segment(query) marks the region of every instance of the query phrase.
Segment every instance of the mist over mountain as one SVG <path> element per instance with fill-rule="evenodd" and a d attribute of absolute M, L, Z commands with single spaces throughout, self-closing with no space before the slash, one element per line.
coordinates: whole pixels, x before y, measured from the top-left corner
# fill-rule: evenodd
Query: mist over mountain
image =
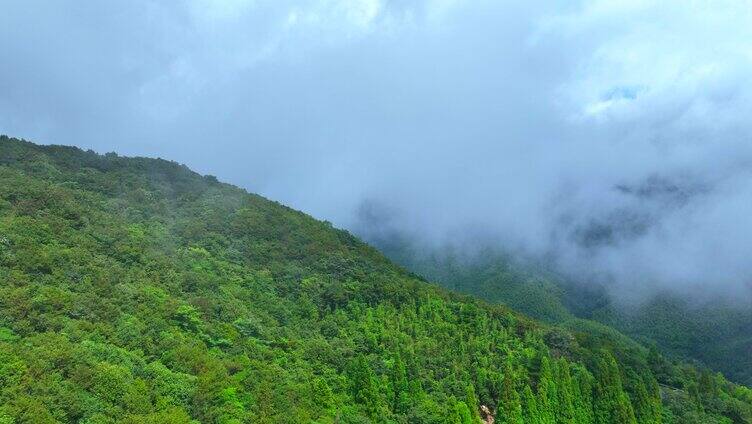
<path fill-rule="evenodd" d="M 42 146 L 0 134 L 0 423 L 309 423 L 395 423 L 486 424 L 496 422 L 570 424 L 749 424 L 752 420 L 752 391 L 700 366 L 667 358 L 610 328 L 584 319 L 554 325 L 538 322 L 508 308 L 439 288 L 396 265 L 349 233 L 293 209 L 166 160 L 98 154 L 69 146 Z"/>
<path fill-rule="evenodd" d="M 3 4 L 0 14 L 0 348 L 0 424 L 306 423 L 332 424 L 752 424 L 752 119 L 752 3 L 747 0 L 704 1 L 578 0 L 564 2 L 489 0 L 151 0 L 110 2 L 32 0 Z"/>
<path fill-rule="evenodd" d="M 636 2 L 582 1 L 553 5 L 549 2 L 332 0 L 188 2 L 98 4 L 27 2 L 5 5 L 0 21 L 0 53 L 11 59 L 0 70 L 0 131 L 40 141 L 79 145 L 97 150 L 170 157 L 366 235 L 360 213 L 365 202 L 391 210 L 391 225 L 430 246 L 448 240 L 475 245 L 474 236 L 549 263 L 566 273 L 609 284 L 620 297 L 638 297 L 664 288 L 702 296 L 724 296 L 748 302 L 752 264 L 746 254 L 752 247 L 750 113 L 752 109 L 752 12 L 747 2 Z"/>

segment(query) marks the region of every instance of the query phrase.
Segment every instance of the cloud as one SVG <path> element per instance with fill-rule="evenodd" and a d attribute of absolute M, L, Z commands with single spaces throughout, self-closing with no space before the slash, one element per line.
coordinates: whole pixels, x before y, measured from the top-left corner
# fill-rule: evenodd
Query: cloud
<path fill-rule="evenodd" d="M 9 59 L 0 70 L 0 132 L 49 143 L 74 144 L 96 150 L 169 157 L 367 235 L 359 210 L 388 210 L 389 226 L 420 238 L 427 246 L 483 240 L 547 260 L 585 280 L 609 281 L 619 292 L 644 293 L 665 288 L 706 293 L 747 293 L 752 267 L 743 255 L 752 245 L 749 215 L 752 113 L 752 7 L 745 1 L 702 2 L 582 1 L 554 5 L 549 2 L 422 0 L 230 0 L 219 2 L 188 0 L 181 2 L 51 3 L 31 1 L 7 6 L 0 18 L 0 54 Z"/>

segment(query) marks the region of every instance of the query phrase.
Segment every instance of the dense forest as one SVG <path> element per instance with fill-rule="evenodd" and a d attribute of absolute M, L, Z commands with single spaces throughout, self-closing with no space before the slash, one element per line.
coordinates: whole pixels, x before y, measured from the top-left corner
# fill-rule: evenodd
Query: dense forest
<path fill-rule="evenodd" d="M 71 147 L 41 146 L 12 138 L 0 137 L 0 423 L 436 423 L 556 424 L 573 423 L 752 423 L 752 391 L 706 369 L 672 361 L 605 326 L 582 320 L 559 326 L 532 320 L 510 309 L 440 288 L 397 266 L 352 235 L 299 212 L 164 160 L 100 155 Z"/>
<path fill-rule="evenodd" d="M 752 386 L 752 306 L 724 298 L 707 296 L 699 299 L 674 291 L 657 292 L 637 302 L 622 303 L 604 284 L 592 281 L 585 283 L 573 277 L 560 274 L 533 260 L 522 261 L 512 254 L 487 245 L 471 255 L 464 254 L 453 245 L 423 247 L 413 239 L 392 230 L 376 236 L 365 234 L 367 239 L 393 260 L 414 272 L 453 290 L 477 296 L 494 303 L 501 303 L 537 319 L 566 326 L 581 319 L 591 320 L 614 328 L 647 345 L 654 345 L 669 357 L 701 363 L 722 373 L 736 382 Z"/>

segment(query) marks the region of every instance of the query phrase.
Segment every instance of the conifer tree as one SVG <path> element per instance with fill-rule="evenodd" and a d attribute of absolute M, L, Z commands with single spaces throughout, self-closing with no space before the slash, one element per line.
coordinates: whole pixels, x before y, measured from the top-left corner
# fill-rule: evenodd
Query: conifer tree
<path fill-rule="evenodd" d="M 651 376 L 646 376 L 645 379 L 635 373 L 631 373 L 629 379 L 632 383 L 631 388 L 632 398 L 632 402 L 634 409 L 635 417 L 640 424 L 660 424 L 662 420 L 661 413 L 661 402 L 658 392 L 649 393 L 648 386 L 644 380 L 649 378 L 655 381 Z M 657 383 L 654 387 L 651 383 L 651 389 L 657 387 Z"/>
<path fill-rule="evenodd" d="M 597 363 L 596 376 L 596 400 L 594 408 L 595 422 L 598 424 L 637 424 L 633 409 L 628 397 L 623 388 L 621 375 L 614 357 L 609 352 L 602 352 L 599 356 Z"/>
<path fill-rule="evenodd" d="M 572 381 L 569 364 L 566 360 L 562 358 L 556 362 L 557 387 L 558 389 L 557 393 L 558 409 L 556 416 L 557 424 L 576 424 L 575 417 L 573 393 Z"/>
<path fill-rule="evenodd" d="M 558 401 L 557 390 L 550 362 L 547 357 L 543 356 L 540 362 L 540 370 L 538 386 L 538 393 L 537 402 L 541 424 L 556 424 L 556 414 L 558 407 Z"/>
<path fill-rule="evenodd" d="M 540 413 L 539 414 L 536 398 L 531 389 L 529 385 L 525 385 L 523 392 L 522 406 L 523 416 L 523 420 L 525 424 L 541 424 Z"/>
<path fill-rule="evenodd" d="M 469 409 L 471 414 L 473 424 L 478 424 L 482 423 L 479 411 L 479 403 L 475 391 L 474 386 L 471 384 L 467 386 L 466 393 L 465 402 Z"/>
<path fill-rule="evenodd" d="M 500 424 L 524 424 L 522 416 L 522 409 L 519 395 L 515 387 L 514 374 L 511 366 L 508 361 L 504 367 L 501 395 L 497 420 Z"/>
<path fill-rule="evenodd" d="M 583 367 L 580 366 L 575 368 L 573 377 L 574 381 L 573 388 L 574 388 L 575 410 L 575 422 L 590 424 L 594 422 L 592 393 L 593 389 L 593 376 Z"/>
<path fill-rule="evenodd" d="M 356 404 L 360 405 L 369 417 L 374 418 L 378 417 L 382 410 L 381 410 L 378 381 L 366 358 L 362 355 L 358 355 L 354 361 L 350 369 L 351 393 Z"/>
<path fill-rule="evenodd" d="M 471 412 L 469 408 L 464 401 L 457 401 L 455 404 L 455 409 L 456 415 L 459 419 L 459 424 L 478 424 L 474 420 Z"/>
<path fill-rule="evenodd" d="M 442 422 L 444 424 L 462 424 L 462 419 L 460 415 L 459 411 L 457 407 L 457 402 L 455 397 L 451 396 L 448 400 L 449 411 L 446 417 Z"/>
<path fill-rule="evenodd" d="M 405 365 L 399 353 L 398 352 L 395 356 L 391 379 L 393 397 L 391 406 L 394 413 L 399 414 L 404 414 L 410 408 L 410 389 Z"/>

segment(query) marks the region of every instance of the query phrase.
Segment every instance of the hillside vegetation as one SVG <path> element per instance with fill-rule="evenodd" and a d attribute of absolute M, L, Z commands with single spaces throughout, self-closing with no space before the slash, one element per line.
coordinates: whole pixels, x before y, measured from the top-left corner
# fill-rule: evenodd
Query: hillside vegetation
<path fill-rule="evenodd" d="M 692 298 L 677 291 L 655 293 L 638 304 L 623 304 L 605 287 L 593 283 L 585 284 L 549 271 L 534 263 L 522 263 L 509 255 L 490 248 L 484 249 L 474 255 L 463 255 L 451 247 L 421 249 L 411 240 L 393 232 L 380 237 L 374 237 L 371 241 L 389 257 L 414 272 L 453 290 L 477 296 L 494 303 L 501 303 L 535 318 L 551 323 L 565 324 L 575 318 L 592 320 L 612 327 L 648 345 L 654 345 L 669 357 L 699 362 L 742 384 L 752 384 L 752 307 L 718 297 Z"/>
<path fill-rule="evenodd" d="M 0 136 L 0 423 L 418 423 L 477 424 L 493 415 L 497 424 L 652 423 L 752 423 L 752 391 L 705 370 L 670 362 L 604 326 L 585 322 L 565 328 L 538 323 L 506 308 L 442 290 L 401 269 L 351 235 L 301 213 L 167 161 L 96 154 L 69 147 L 43 146 Z"/>

